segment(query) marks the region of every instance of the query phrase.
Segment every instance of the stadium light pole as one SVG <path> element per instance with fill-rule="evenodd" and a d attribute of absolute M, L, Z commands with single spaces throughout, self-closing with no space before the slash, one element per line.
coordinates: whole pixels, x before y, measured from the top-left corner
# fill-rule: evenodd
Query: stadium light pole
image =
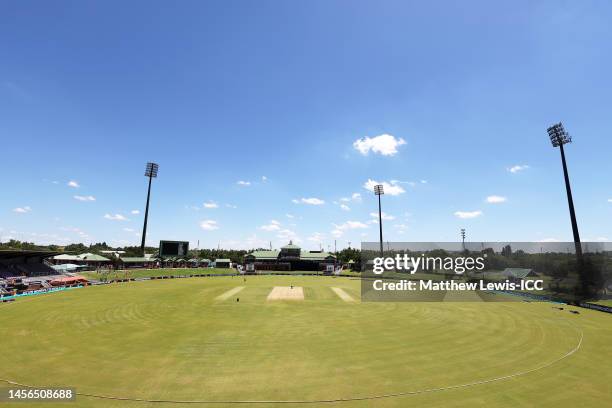
<path fill-rule="evenodd" d="M 578 259 L 582 259 L 582 251 L 579 234 L 575 212 L 571 190 L 570 182 L 566 162 L 564 151 L 564 144 L 571 143 L 572 139 L 568 132 L 566 132 L 561 122 L 546 128 L 553 147 L 559 147 L 560 149 L 563 170 L 569 209 L 575 246 L 576 255 Z"/>
<path fill-rule="evenodd" d="M 460 232 L 462 239 L 462 248 L 465 252 L 465 243 L 466 231 L 463 227 L 460 231 Z"/>
<path fill-rule="evenodd" d="M 379 218 L 379 228 L 380 248 L 380 258 L 384 257 L 383 241 L 382 224 L 381 198 L 381 197 L 384 193 L 383 185 L 379 184 L 379 185 L 374 186 L 374 192 L 376 196 L 378 196 Z"/>
<path fill-rule="evenodd" d="M 157 177 L 159 165 L 152 162 L 148 162 L 146 166 L 145 177 L 149 177 L 148 186 L 148 190 L 146 204 L 142 237 L 141 246 L 141 251 L 143 257 L 145 253 L 145 244 L 147 227 L 149 206 L 151 189 L 152 179 Z"/>

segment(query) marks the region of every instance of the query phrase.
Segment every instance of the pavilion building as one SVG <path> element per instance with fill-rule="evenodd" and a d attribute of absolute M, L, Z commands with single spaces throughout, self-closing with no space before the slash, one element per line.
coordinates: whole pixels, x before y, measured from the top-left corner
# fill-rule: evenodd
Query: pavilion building
<path fill-rule="evenodd" d="M 336 265 L 336 257 L 332 254 L 321 250 L 317 251 L 309 251 L 303 250 L 291 241 L 279 250 L 262 250 L 254 251 L 246 255 L 244 259 L 247 266 L 252 265 L 246 270 L 267 270 L 290 271 L 329 271 L 328 265 Z"/>

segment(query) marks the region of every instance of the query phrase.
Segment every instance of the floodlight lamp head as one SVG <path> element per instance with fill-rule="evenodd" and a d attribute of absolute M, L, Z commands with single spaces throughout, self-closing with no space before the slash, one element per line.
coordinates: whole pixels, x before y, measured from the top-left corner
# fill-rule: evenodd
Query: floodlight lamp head
<path fill-rule="evenodd" d="M 148 162 L 146 166 L 145 175 L 147 177 L 155 178 L 157 177 L 159 165 L 157 163 L 149 162 Z"/>
<path fill-rule="evenodd" d="M 547 131 L 553 147 L 558 147 L 567 143 L 571 143 L 572 139 L 568 132 L 565 131 L 563 124 L 560 122 L 553 125 L 548 128 L 547 127 Z"/>
<path fill-rule="evenodd" d="M 384 195 L 384 192 L 383 185 L 379 184 L 379 185 L 374 186 L 374 189 L 375 195 Z"/>

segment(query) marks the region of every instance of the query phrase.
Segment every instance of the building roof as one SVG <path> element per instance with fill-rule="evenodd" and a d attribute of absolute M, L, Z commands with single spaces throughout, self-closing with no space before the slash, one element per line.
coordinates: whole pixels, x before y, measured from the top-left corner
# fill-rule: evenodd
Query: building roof
<path fill-rule="evenodd" d="M 324 260 L 328 258 L 335 258 L 335 256 L 329 253 L 325 252 L 316 251 L 314 252 L 302 252 L 300 256 L 300 259 L 308 260 L 313 261 L 320 260 Z"/>
<path fill-rule="evenodd" d="M 207 263 L 212 262 L 208 259 L 202 258 L 204 259 L 196 258 L 192 258 L 190 259 L 185 259 L 186 262 L 197 263 Z M 181 261 L 179 258 L 177 261 Z"/>
<path fill-rule="evenodd" d="M 282 249 L 301 249 L 300 247 L 292 243 L 294 242 L 290 241 L 289 244 L 286 245 L 281 248 Z"/>
<path fill-rule="evenodd" d="M 502 272 L 504 276 L 509 277 L 518 278 L 522 279 L 528 276 L 533 276 L 534 274 L 532 269 L 518 268 L 507 268 Z"/>
<path fill-rule="evenodd" d="M 137 263 L 150 262 L 153 260 L 143 257 L 122 257 L 121 260 L 122 262 L 127 263 Z"/>
<path fill-rule="evenodd" d="M 229 259 L 223 258 L 219 258 L 218 260 L 217 258 L 215 262 L 217 263 L 221 262 L 222 263 L 229 263 L 232 261 Z"/>
<path fill-rule="evenodd" d="M 56 251 L 36 250 L 14 250 L 10 249 L 8 250 L 0 250 L 0 259 L 9 259 L 17 257 L 33 257 L 38 256 L 45 257 L 51 257 L 60 253 Z"/>
<path fill-rule="evenodd" d="M 72 254 L 61 254 L 53 257 L 54 260 L 69 261 L 97 261 L 102 262 L 109 261 L 109 259 L 105 257 L 96 254 L 90 253 L 85 253 L 76 255 Z"/>
<path fill-rule="evenodd" d="M 332 253 L 317 251 L 301 251 L 299 259 L 310 261 L 322 261 L 326 259 L 335 259 L 335 257 Z M 246 256 L 253 257 L 257 260 L 277 260 L 281 251 L 275 250 L 262 250 L 258 251 L 254 251 Z"/>
<path fill-rule="evenodd" d="M 54 260 L 76 261 L 80 261 L 82 260 L 78 255 L 68 254 L 61 254 L 53 257 Z"/>
<path fill-rule="evenodd" d="M 267 260 L 277 259 L 279 255 L 280 251 L 276 250 L 262 250 L 258 251 L 254 251 L 246 256 L 252 256 L 256 258 L 257 259 L 262 260 L 266 259 Z"/>
<path fill-rule="evenodd" d="M 78 255 L 82 260 L 91 261 L 101 261 L 101 262 L 105 261 L 109 261 L 109 259 L 99 255 L 91 253 L 87 253 Z"/>

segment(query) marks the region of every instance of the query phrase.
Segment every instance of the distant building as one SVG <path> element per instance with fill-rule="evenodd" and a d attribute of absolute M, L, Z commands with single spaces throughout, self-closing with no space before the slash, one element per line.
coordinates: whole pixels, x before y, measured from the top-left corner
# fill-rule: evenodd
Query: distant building
<path fill-rule="evenodd" d="M 231 260 L 229 259 L 219 258 L 215 260 L 215 267 L 218 268 L 230 268 L 231 266 Z"/>
<path fill-rule="evenodd" d="M 305 251 L 291 241 L 279 250 L 267 250 L 255 251 L 245 256 L 245 264 L 252 264 L 255 270 L 281 270 L 327 271 L 329 265 L 334 265 L 336 262 L 336 258 L 333 254 L 319 250 L 320 251 Z M 252 267 L 246 268 L 250 272 Z"/>
<path fill-rule="evenodd" d="M 99 267 L 99 266 L 112 264 L 111 260 L 103 256 L 91 253 L 84 253 L 79 255 L 67 254 L 61 254 L 53 257 L 51 260 L 54 265 L 72 264 L 79 265 L 86 265 L 92 267 Z"/>
<path fill-rule="evenodd" d="M 154 258 L 138 257 L 123 257 L 118 260 L 123 268 L 152 268 L 156 267 L 157 262 Z"/>

